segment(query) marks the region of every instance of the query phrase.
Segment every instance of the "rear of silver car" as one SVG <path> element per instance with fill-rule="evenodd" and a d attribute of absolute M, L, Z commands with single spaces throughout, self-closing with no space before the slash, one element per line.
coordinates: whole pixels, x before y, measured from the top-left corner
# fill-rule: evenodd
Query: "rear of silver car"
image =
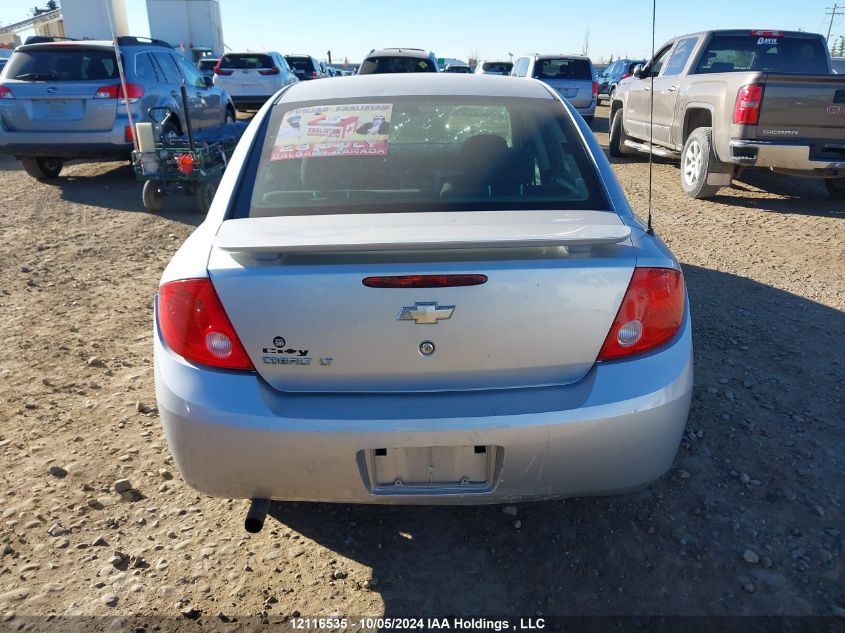
<path fill-rule="evenodd" d="M 0 77 L 0 132 L 0 151 L 18 156 L 49 156 L 61 158 L 97 157 L 110 158 L 128 156 L 132 148 L 131 131 L 123 100 L 117 98 L 120 82 L 114 50 L 98 45 L 87 46 L 74 43 L 66 45 L 54 43 L 19 47 Z M 130 103 L 135 101 L 130 93 Z"/>
<path fill-rule="evenodd" d="M 298 151 L 316 151 L 283 134 L 287 124 L 324 109 L 297 85 L 278 105 L 260 112 L 231 166 L 253 165 L 254 174 L 228 169 L 215 202 L 218 221 L 208 220 L 182 248 L 164 275 L 155 324 L 156 394 L 169 446 L 186 481 L 201 491 L 220 497 L 374 503 L 471 504 L 607 493 L 639 487 L 659 477 L 671 464 L 685 425 L 692 389 L 691 327 L 678 263 L 633 217 L 599 147 L 588 128 L 538 83 L 498 78 L 471 78 L 494 91 L 498 82 L 513 82 L 535 96 L 530 106 L 496 97 L 461 98 L 463 77 L 435 78 L 451 85 L 429 84 L 449 97 L 390 99 L 390 87 L 362 77 L 381 97 L 352 101 L 358 113 L 379 110 L 395 132 L 384 154 L 350 162 L 339 156 L 301 157 L 285 154 L 288 141 Z M 659 346 L 625 358 L 607 352 L 623 334 L 615 326 L 627 313 L 631 290 L 644 266 L 675 280 L 676 328 Z M 198 325 L 194 348 L 179 340 L 180 304 L 194 318 L 192 291 L 204 293 L 196 306 L 222 316 L 218 326 Z M 534 109 L 557 113 L 533 134 L 525 122 Z M 522 134 L 537 145 L 530 149 L 514 136 Z M 513 114 L 511 126 L 496 108 Z"/>
<path fill-rule="evenodd" d="M 594 117 L 597 101 L 597 84 L 591 60 L 584 57 L 563 57 L 541 56 L 535 59 L 532 76 L 548 85 L 565 99 L 571 103 L 578 113 L 590 120 Z"/>

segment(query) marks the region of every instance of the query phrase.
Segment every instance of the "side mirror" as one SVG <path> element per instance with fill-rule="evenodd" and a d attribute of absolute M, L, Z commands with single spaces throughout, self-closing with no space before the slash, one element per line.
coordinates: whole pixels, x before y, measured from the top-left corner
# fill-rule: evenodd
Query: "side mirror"
<path fill-rule="evenodd" d="M 206 87 L 213 87 L 213 77 L 203 76 L 203 79 Z"/>
<path fill-rule="evenodd" d="M 633 67 L 632 75 L 637 78 L 640 78 L 643 73 L 643 66 L 642 64 L 638 64 Z"/>

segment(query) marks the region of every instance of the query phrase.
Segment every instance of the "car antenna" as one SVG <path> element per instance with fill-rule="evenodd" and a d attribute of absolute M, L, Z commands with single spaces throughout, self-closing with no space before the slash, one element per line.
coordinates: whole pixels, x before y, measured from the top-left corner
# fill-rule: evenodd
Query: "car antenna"
<path fill-rule="evenodd" d="M 647 232 L 650 235 L 654 235 L 652 223 L 652 194 L 653 172 L 653 117 L 654 95 L 654 78 L 653 67 L 650 70 L 650 102 L 649 145 L 649 174 L 648 197 Z M 656 13 L 656 0 L 653 0 L 652 23 L 652 38 L 651 63 L 654 63 L 655 47 Z"/>
<path fill-rule="evenodd" d="M 122 62 L 122 59 L 119 47 L 118 38 L 116 34 L 114 21 L 111 4 L 109 0 L 104 0 L 114 47 L 116 62 L 121 86 L 121 90 L 124 98 L 123 100 L 126 107 L 134 150 L 138 152 L 139 148 L 133 114 L 129 102 L 126 78 Z"/>

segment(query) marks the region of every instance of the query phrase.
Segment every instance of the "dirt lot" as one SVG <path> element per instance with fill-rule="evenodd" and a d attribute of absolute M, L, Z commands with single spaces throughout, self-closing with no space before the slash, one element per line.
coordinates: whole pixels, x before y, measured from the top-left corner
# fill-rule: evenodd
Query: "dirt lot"
<path fill-rule="evenodd" d="M 647 489 L 630 495 L 520 505 L 514 517 L 499 508 L 417 508 L 275 504 L 264 532 L 250 537 L 241 528 L 247 502 L 206 498 L 185 486 L 170 459 L 154 406 L 151 339 L 151 300 L 164 265 L 199 220 L 178 200 L 159 216 L 142 211 L 139 187 L 125 163 L 71 165 L 55 184 L 38 184 L 6 157 L 0 161 L 0 312 L 4 339 L 0 355 L 0 629 L 25 622 L 25 616 L 51 614 L 168 617 L 191 627 L 251 616 L 351 614 L 425 615 L 460 614 L 845 614 L 845 497 L 843 372 L 845 329 L 845 203 L 830 201 L 819 184 L 752 173 L 711 202 L 694 201 L 682 195 L 677 166 L 665 162 L 654 165 L 655 227 L 685 266 L 694 319 L 696 387 L 687 431 L 672 471 Z M 648 161 L 626 158 L 614 167 L 635 209 L 645 210 Z M 125 477 L 135 491 L 117 495 L 112 484 Z M 594 125 L 606 144 L 606 108 Z"/>

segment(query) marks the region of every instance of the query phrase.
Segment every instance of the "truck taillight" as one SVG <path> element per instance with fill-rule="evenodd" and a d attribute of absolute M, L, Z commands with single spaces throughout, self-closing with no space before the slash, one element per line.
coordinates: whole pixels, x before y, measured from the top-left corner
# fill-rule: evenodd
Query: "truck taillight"
<path fill-rule="evenodd" d="M 14 99 L 15 97 L 13 91 L 9 87 L 0 85 L 0 99 Z"/>
<path fill-rule="evenodd" d="M 101 87 L 94 94 L 94 99 L 117 99 L 124 100 L 123 88 L 121 84 L 117 83 Z M 135 102 L 144 95 L 144 88 L 139 84 L 127 83 L 126 88 L 129 102 Z"/>
<path fill-rule="evenodd" d="M 598 84 L 596 81 L 592 81 L 592 97 L 596 99 L 598 92 Z"/>
<path fill-rule="evenodd" d="M 225 369 L 254 371 L 254 366 L 238 337 L 209 278 L 200 278 L 168 282 L 160 286 L 158 304 L 158 322 L 163 339 L 170 349 L 190 362 Z"/>
<path fill-rule="evenodd" d="M 733 119 L 733 124 L 748 125 L 757 125 L 763 98 L 764 86 L 760 84 L 750 84 L 741 87 L 738 91 L 736 98 Z"/>
<path fill-rule="evenodd" d="M 213 73 L 217 75 L 227 76 L 232 75 L 233 71 L 229 70 L 222 69 L 219 60 L 213 69 Z"/>
<path fill-rule="evenodd" d="M 262 69 L 258 71 L 260 75 L 278 75 L 280 74 L 280 70 L 278 67 L 274 67 L 270 69 Z"/>
<path fill-rule="evenodd" d="M 622 303 L 598 356 L 598 360 L 611 360 L 642 353 L 666 343 L 677 334 L 682 324 L 685 308 L 685 286 L 682 272 L 674 269 L 639 267 L 635 269 Z"/>
<path fill-rule="evenodd" d="M 315 79 L 319 78 L 319 75 L 317 71 L 312 71 L 311 77 L 313 78 L 311 79 Z"/>
<path fill-rule="evenodd" d="M 630 77 L 633 75 L 630 73 L 624 73 L 621 77 L 621 79 L 625 79 Z"/>

